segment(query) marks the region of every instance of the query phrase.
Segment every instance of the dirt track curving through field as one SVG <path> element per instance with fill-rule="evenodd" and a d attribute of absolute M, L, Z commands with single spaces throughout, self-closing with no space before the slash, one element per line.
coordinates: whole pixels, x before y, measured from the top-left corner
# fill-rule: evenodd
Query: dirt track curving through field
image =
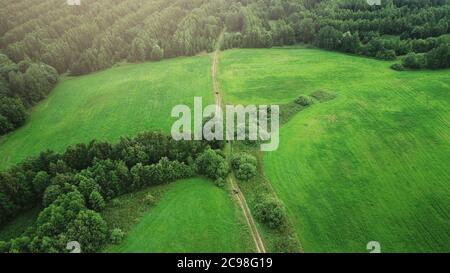
<path fill-rule="evenodd" d="M 266 250 L 249 208 L 246 201 L 245 197 L 242 193 L 237 183 L 233 174 L 231 174 L 228 178 L 232 188 L 233 199 L 234 199 L 241 209 L 248 225 L 256 248 L 257 253 L 266 253 Z M 220 51 L 220 46 L 223 35 L 223 32 L 218 39 L 217 47 L 214 53 L 213 57 L 211 70 L 212 78 L 212 82 L 215 101 L 216 107 L 216 113 L 219 111 L 222 103 L 222 100 L 220 92 L 219 83 L 217 77 L 218 63 Z M 226 148 L 227 150 L 227 154 L 231 156 L 232 150 L 232 144 L 228 143 Z"/>

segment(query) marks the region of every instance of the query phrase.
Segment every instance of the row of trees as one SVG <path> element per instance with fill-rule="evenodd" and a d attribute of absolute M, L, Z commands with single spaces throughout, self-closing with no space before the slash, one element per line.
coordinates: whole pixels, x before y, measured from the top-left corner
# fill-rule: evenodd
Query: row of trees
<path fill-rule="evenodd" d="M 334 1 L 324 0 L 159 0 L 152 1 L 132 0 L 123 1 L 113 0 L 101 0 L 74 7 L 57 0 L 45 0 L 37 4 L 30 0 L 17 1 L 7 0 L 1 12 L 0 49 L 17 63 L 28 58 L 36 62 L 44 62 L 56 68 L 60 73 L 68 71 L 78 75 L 105 68 L 125 59 L 132 61 L 158 60 L 183 55 L 193 55 L 199 52 L 212 50 L 221 31 L 226 28 L 222 48 L 245 47 L 267 47 L 300 43 L 312 43 L 321 48 L 371 56 L 383 59 L 390 59 L 413 52 L 422 54 L 450 41 L 444 39 L 437 42 L 428 40 L 450 33 L 450 2 L 443 0 L 409 1 L 393 0 L 383 0 L 381 6 L 369 6 L 366 0 L 342 0 L 337 5 Z"/>
<path fill-rule="evenodd" d="M 444 45 L 450 45 L 450 40 L 446 35 L 450 30 L 450 4 L 445 1 L 424 1 L 419 4 L 410 4 L 413 2 L 391 1 L 383 1 L 383 7 L 372 7 L 362 0 L 345 0 L 336 5 L 328 1 L 306 1 L 302 4 L 298 1 L 270 1 L 253 3 L 250 1 L 247 7 L 242 7 L 240 12 L 236 12 L 231 18 L 225 21 L 228 31 L 224 37 L 223 49 L 238 47 L 269 47 L 273 45 L 288 45 L 296 42 L 311 43 L 321 48 L 374 57 L 379 59 L 390 60 L 409 53 L 425 53 Z M 241 10 L 252 10 L 251 14 L 255 15 L 259 20 L 260 24 L 253 24 L 253 32 L 262 34 L 255 35 L 257 43 L 245 43 L 246 31 L 245 26 L 249 16 Z"/>
<path fill-rule="evenodd" d="M 434 69 L 438 69 L 450 67 L 450 46 L 443 44 L 438 47 L 433 49 L 427 53 L 423 54 L 410 53 L 402 59 L 402 63 L 393 65 L 393 68 L 397 70 L 403 70 L 404 68 L 413 69 L 419 69 L 423 68 Z"/>
<path fill-rule="evenodd" d="M 42 63 L 33 63 L 29 60 L 23 60 L 17 64 L 12 61 L 4 54 L 0 54 L 0 135 L 6 134 L 14 129 L 23 125 L 26 119 L 26 109 L 34 105 L 45 97 L 55 85 L 58 79 L 58 74 L 54 68 Z"/>
<path fill-rule="evenodd" d="M 204 174 L 212 178 L 225 178 L 228 172 L 227 160 L 218 152 L 210 149 L 208 143 L 200 141 L 175 141 L 169 136 L 159 133 L 143 133 L 134 138 L 123 138 L 116 144 L 94 141 L 88 144 L 78 144 L 70 147 L 63 153 L 47 151 L 36 157 L 30 158 L 7 171 L 0 173 L 0 225 L 22 211 L 40 204 L 45 208 L 40 212 L 36 222 L 19 237 L 6 242 L 0 242 L 0 252 L 64 252 L 69 241 L 79 241 L 84 252 L 93 252 L 99 250 L 104 243 L 118 241 L 121 230 L 111 230 L 99 213 L 105 208 L 107 202 L 120 195 L 141 189 L 148 186 L 156 185 L 200 174 Z"/>
<path fill-rule="evenodd" d="M 37 5 L 31 0 L 25 0 L 20 3 L 9 1 L 6 5 L 4 12 L 7 21 L 3 30 L 4 34 L 0 40 L 1 50 L 16 62 L 28 58 L 44 62 L 56 68 L 60 73 L 70 71 L 74 74 L 83 74 L 105 68 L 125 59 L 132 61 L 159 60 L 165 57 L 173 57 L 181 55 L 192 55 L 205 50 L 212 50 L 216 39 L 222 28 L 221 14 L 226 8 L 228 1 L 222 0 L 159 0 L 153 1 L 131 0 L 124 1 L 110 0 L 92 1 L 76 7 L 69 6 L 62 2 L 56 4 L 54 0 L 45 0 Z M 23 5 L 24 1 L 29 3 L 30 9 Z M 22 6 L 23 10 L 17 9 Z"/>
<path fill-rule="evenodd" d="M 445 1 L 425 1 L 419 5 L 414 5 L 396 1 L 383 1 L 383 7 L 372 7 L 362 0 L 345 0 L 336 5 L 330 1 L 275 1 L 255 2 L 249 1 L 247 7 L 241 7 L 242 10 L 251 10 L 253 15 L 260 19 L 261 23 L 254 25 L 252 29 L 261 28 L 260 33 L 265 33 L 265 45 L 284 45 L 296 42 L 312 43 L 321 48 L 371 56 L 386 59 L 395 58 L 396 55 L 403 55 L 411 52 L 428 51 L 444 43 L 449 43 L 448 39 L 438 39 L 437 37 L 449 33 L 450 5 Z M 230 19 L 225 21 L 229 33 L 225 34 L 225 42 L 222 48 L 241 47 L 249 47 L 243 40 L 246 35 L 244 26 L 247 19 L 246 13 L 242 11 L 234 14 Z"/>

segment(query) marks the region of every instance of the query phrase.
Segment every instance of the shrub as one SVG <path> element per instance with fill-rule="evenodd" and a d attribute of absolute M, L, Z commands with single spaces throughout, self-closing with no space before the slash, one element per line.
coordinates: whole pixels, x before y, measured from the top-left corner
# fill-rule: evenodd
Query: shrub
<path fill-rule="evenodd" d="M 405 57 L 404 57 L 402 61 L 402 65 L 407 68 L 414 69 L 419 69 L 425 66 L 425 61 L 422 55 L 419 55 L 414 53 L 410 53 Z"/>
<path fill-rule="evenodd" d="M 287 237 L 277 238 L 274 243 L 274 251 L 278 253 L 297 253 L 301 251 L 298 246 L 297 240 L 294 237 L 290 236 L 285 236 Z"/>
<path fill-rule="evenodd" d="M 382 50 L 378 52 L 377 53 L 375 57 L 378 59 L 383 60 L 394 60 L 396 59 L 396 55 L 394 50 Z"/>
<path fill-rule="evenodd" d="M 253 156 L 249 154 L 245 153 L 238 153 L 234 155 L 233 155 L 231 159 L 231 165 L 233 169 L 235 172 L 236 177 L 241 180 L 248 180 L 255 176 L 257 172 L 257 159 Z"/>
<path fill-rule="evenodd" d="M 1 241 L 0 242 L 0 253 L 5 253 L 9 252 L 10 248 L 10 244 L 9 242 Z"/>
<path fill-rule="evenodd" d="M 156 198 L 151 194 L 147 194 L 144 198 L 144 203 L 150 206 L 154 206 L 156 203 Z"/>
<path fill-rule="evenodd" d="M 9 252 L 12 253 L 19 253 L 24 252 L 27 250 L 27 246 L 28 246 L 30 242 L 30 238 L 26 236 L 22 236 L 11 240 L 10 243 L 11 243 L 10 246 Z"/>
<path fill-rule="evenodd" d="M 396 64 L 391 65 L 391 69 L 399 71 L 404 71 L 405 69 L 405 68 L 402 64 L 398 63 L 394 63 Z"/>
<path fill-rule="evenodd" d="M 280 227 L 284 224 L 286 220 L 286 216 L 284 208 L 281 202 L 275 198 L 265 195 L 258 198 L 257 203 L 254 208 L 255 215 L 258 220 L 267 225 L 272 229 L 276 229 Z"/>
<path fill-rule="evenodd" d="M 296 103 L 303 106 L 308 106 L 312 104 L 312 100 L 309 96 L 303 95 L 301 95 L 295 100 L 295 104 Z"/>
<path fill-rule="evenodd" d="M 115 228 L 111 230 L 110 237 L 110 242 L 113 244 L 118 244 L 122 242 L 125 236 L 125 233 L 119 228 Z"/>
<path fill-rule="evenodd" d="M 427 53 L 425 54 L 427 68 L 433 69 L 446 68 L 450 67 L 450 46 L 443 44 Z"/>
<path fill-rule="evenodd" d="M 226 182 L 227 181 L 223 178 L 220 177 L 218 178 L 214 181 L 215 185 L 221 188 L 223 188 L 225 186 Z"/>
<path fill-rule="evenodd" d="M 210 178 L 215 179 L 220 178 L 224 178 L 228 175 L 229 171 L 229 167 L 226 160 L 223 155 L 213 150 L 209 149 L 201 154 L 196 160 L 196 164 L 197 170 L 200 174 L 203 174 Z"/>
<path fill-rule="evenodd" d="M 236 172 L 236 177 L 240 180 L 248 180 L 256 176 L 257 171 L 256 167 L 257 166 L 250 163 L 244 163 L 243 165 L 242 163 Z"/>
<path fill-rule="evenodd" d="M 253 165 L 257 165 L 257 161 L 255 157 L 249 154 L 245 153 L 241 152 L 243 153 L 237 153 L 232 155 L 231 158 L 231 165 L 234 170 L 238 170 L 240 166 L 241 165 L 245 163 L 249 163 Z"/>

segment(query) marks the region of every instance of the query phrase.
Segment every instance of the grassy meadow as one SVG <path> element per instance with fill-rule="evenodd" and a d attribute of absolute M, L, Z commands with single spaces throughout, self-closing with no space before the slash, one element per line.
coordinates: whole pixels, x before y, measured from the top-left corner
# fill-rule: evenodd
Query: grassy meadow
<path fill-rule="evenodd" d="M 244 220 L 239 209 L 233 202 L 228 192 L 215 186 L 212 182 L 204 179 L 197 178 L 175 182 L 166 186 L 167 188 L 160 198 L 155 207 L 144 213 L 135 226 L 131 227 L 125 239 L 121 244 L 108 247 L 105 252 L 198 252 L 253 252 L 254 248 Z"/>
<path fill-rule="evenodd" d="M 292 102 L 299 95 L 322 90 L 335 95 L 335 99 L 308 107 L 297 114 L 281 128 L 279 150 L 263 155 L 263 172 L 286 207 L 296 233 L 305 252 L 367 252 L 366 245 L 368 241 L 380 241 L 382 252 L 448 252 L 450 237 L 450 171 L 450 70 L 396 72 L 388 67 L 393 63 L 320 50 L 290 47 L 290 48 L 229 50 L 221 53 L 218 76 L 224 103 L 236 104 L 284 104 Z M 115 141 L 121 136 L 130 136 L 146 130 L 158 129 L 168 133 L 174 120 L 170 115 L 172 107 L 178 104 L 193 105 L 193 96 L 202 96 L 204 105 L 213 103 L 210 69 L 211 56 L 202 56 L 172 59 L 154 63 L 128 64 L 84 76 L 63 79 L 45 100 L 34 108 L 25 126 L 0 139 L 0 170 L 47 149 L 61 151 L 71 144 L 97 139 Z M 165 185 L 156 206 L 151 208 L 139 206 L 139 194 L 119 197 L 122 202 L 119 208 L 107 207 L 105 218 L 120 224 L 119 218 L 131 219 L 128 225 L 121 226 L 128 234 L 120 245 L 107 247 L 106 252 L 254 252 L 254 247 L 241 213 L 236 207 L 227 191 L 217 188 L 212 182 L 197 178 Z M 32 211 L 22 215 L 1 230 L 0 239 L 14 237 L 14 229 L 23 230 L 37 215 Z"/>
<path fill-rule="evenodd" d="M 379 241 L 383 252 L 432 251 L 449 252 L 450 200 L 450 149 L 450 71 L 397 72 L 388 68 L 392 63 L 320 50 L 296 48 L 274 49 L 248 49 L 227 51 L 221 54 L 219 73 L 220 82 L 225 102 L 248 104 L 287 103 L 293 100 L 300 94 L 309 94 L 319 89 L 337 95 L 334 100 L 314 105 L 299 113 L 281 129 L 280 146 L 276 152 L 266 153 L 264 159 L 264 171 L 279 197 L 284 201 L 305 252 L 367 252 L 366 245 L 369 241 Z"/>
<path fill-rule="evenodd" d="M 63 79 L 51 93 L 48 98 L 39 104 L 33 111 L 25 126 L 4 137 L 0 138 L 0 170 L 19 162 L 28 156 L 35 155 L 44 150 L 49 149 L 61 151 L 70 144 L 85 142 L 95 139 L 114 141 L 123 136 L 132 136 L 142 131 L 159 129 L 169 134 L 171 126 L 175 119 L 170 116 L 173 107 L 178 104 L 193 105 L 193 96 L 202 96 L 204 105 L 214 103 L 211 92 L 210 59 L 208 55 L 187 58 L 179 58 L 157 62 L 137 64 L 129 64 L 99 72 L 79 77 Z"/>
<path fill-rule="evenodd" d="M 46 149 L 61 151 L 70 144 L 90 141 L 95 138 L 113 141 L 122 136 L 131 136 L 146 130 L 161 130 L 168 133 L 174 120 L 170 114 L 172 107 L 178 104 L 193 105 L 193 96 L 202 96 L 205 105 L 213 102 L 211 89 L 210 66 L 210 56 L 205 55 L 188 58 L 180 58 L 153 63 L 129 64 L 85 76 L 63 79 L 48 98 L 34 109 L 26 125 L 0 140 L 0 167 L 4 168 Z M 104 214 L 109 223 L 113 225 L 119 224 L 120 228 L 130 233 L 121 246 L 110 246 L 105 251 L 118 252 L 253 252 L 254 248 L 240 211 L 235 206 L 227 191 L 217 188 L 212 182 L 201 179 L 192 179 L 175 183 L 159 187 L 151 187 L 139 193 L 119 197 L 119 207 L 109 204 Z M 39 210 L 33 210 L 23 214 L 1 227 L 0 238 L 7 239 L 17 236 L 33 223 Z M 144 205 L 139 197 L 146 192 L 157 193 L 161 202 L 153 209 Z"/>

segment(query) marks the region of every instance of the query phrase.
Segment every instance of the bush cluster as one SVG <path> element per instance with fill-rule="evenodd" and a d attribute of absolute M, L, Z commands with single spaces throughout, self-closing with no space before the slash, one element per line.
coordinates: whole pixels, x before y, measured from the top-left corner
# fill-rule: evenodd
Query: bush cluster
<path fill-rule="evenodd" d="M 302 106 L 308 106 L 312 104 L 313 102 L 313 101 L 310 96 L 305 95 L 301 95 L 295 100 L 295 104 L 296 103 Z"/>
<path fill-rule="evenodd" d="M 231 160 L 231 165 L 235 173 L 236 177 L 240 180 L 248 180 L 256 176 L 257 172 L 257 159 L 253 156 L 249 154 L 245 153 L 237 153 L 232 155 Z"/>
<path fill-rule="evenodd" d="M 270 228 L 275 229 L 279 228 L 285 224 L 286 220 L 286 213 L 284 207 L 281 202 L 277 199 L 268 195 L 260 195 L 257 199 L 256 203 L 254 207 L 254 213 L 256 218 L 263 223 L 268 225 Z"/>

